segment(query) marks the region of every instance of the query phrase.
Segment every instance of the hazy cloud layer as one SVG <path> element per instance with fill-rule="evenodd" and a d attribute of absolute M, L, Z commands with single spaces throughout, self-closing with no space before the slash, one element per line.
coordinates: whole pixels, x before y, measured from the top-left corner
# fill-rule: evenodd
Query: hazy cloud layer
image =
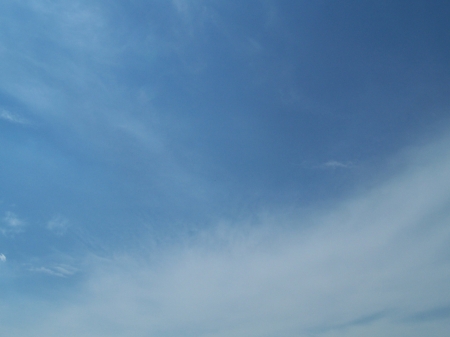
<path fill-rule="evenodd" d="M 450 5 L 443 1 L 407 0 L 375 1 L 320 1 L 132 0 L 0 0 L 0 323 L 0 337 L 129 336 L 257 337 L 449 336 L 450 221 L 449 58 Z"/>
<path fill-rule="evenodd" d="M 446 336 L 450 325 L 448 285 L 450 281 L 450 258 L 448 244 L 450 237 L 450 175 L 449 140 L 445 139 L 426 148 L 412 149 L 402 155 L 405 168 L 369 191 L 358 194 L 333 206 L 308 212 L 294 212 L 260 216 L 257 225 L 247 226 L 243 222 L 239 228 L 222 224 L 187 241 L 181 246 L 154 251 L 150 256 L 121 256 L 107 261 L 91 260 L 92 270 L 83 288 L 71 304 L 59 303 L 57 311 L 47 310 L 43 321 L 28 330 L 19 330 L 21 336 L 50 335 L 120 336 L 124 334 L 164 336 L 182 334 L 186 336 L 357 336 L 362 333 L 366 336 L 422 336 L 427 329 L 435 336 Z M 63 277 L 72 273 L 63 267 L 35 270 Z"/>

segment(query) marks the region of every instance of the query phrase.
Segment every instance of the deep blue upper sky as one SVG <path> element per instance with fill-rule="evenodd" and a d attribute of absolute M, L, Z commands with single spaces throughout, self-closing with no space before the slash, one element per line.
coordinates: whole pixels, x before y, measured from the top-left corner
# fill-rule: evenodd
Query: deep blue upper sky
<path fill-rule="evenodd" d="M 142 0 L 124 1 L 5 0 L 0 3 L 0 251 L 4 303 L 47 299 L 53 308 L 67 307 L 50 295 L 58 284 L 66 296 L 88 296 L 108 272 L 121 285 L 126 283 L 121 275 L 143 269 L 154 275 L 154 260 L 183 259 L 185 247 L 229 259 L 202 241 L 205 235 L 230 247 L 259 236 L 280 237 L 276 244 L 261 239 L 264 253 L 251 277 L 262 292 L 269 291 L 260 272 L 276 260 L 294 275 L 309 253 L 298 253 L 296 263 L 276 250 L 290 251 L 291 247 L 333 247 L 329 256 L 344 254 L 343 242 L 359 242 L 373 236 L 371 229 L 392 222 L 392 228 L 416 228 L 407 215 L 414 210 L 423 210 L 414 221 L 445 223 L 450 189 L 447 180 L 434 184 L 429 180 L 448 169 L 448 137 L 450 97 L 450 4 L 446 1 L 401 0 L 377 1 L 299 1 Z M 190 336 L 221 336 L 268 336 L 310 333 L 316 336 L 386 333 L 383 327 L 343 333 L 344 326 L 361 327 L 378 320 L 406 322 L 409 317 L 427 317 L 428 309 L 444 317 L 432 332 L 443 337 L 448 326 L 449 298 L 431 303 L 418 301 L 416 312 L 403 312 L 388 300 L 379 305 L 362 299 L 360 305 L 347 303 L 350 312 L 345 318 L 317 313 L 295 325 L 289 315 L 308 317 L 296 304 L 264 333 L 253 327 L 263 314 L 250 308 L 251 314 L 229 319 L 225 326 L 199 322 L 186 325 L 182 313 L 169 323 L 136 324 L 135 336 L 178 336 L 176 326 Z M 173 266 L 162 262 L 161 284 L 171 283 L 179 275 L 191 275 L 190 263 Z M 324 223 L 338 232 L 336 242 L 313 235 L 304 242 L 293 240 L 304 230 L 321 231 Z M 138 259 L 142 264 L 131 272 L 121 267 L 112 271 L 97 261 L 117 261 Z M 226 285 L 246 273 L 232 262 L 218 278 Z M 398 256 L 416 252 L 407 244 L 393 239 L 374 243 L 382 252 L 387 241 L 400 250 Z M 364 250 L 366 267 L 386 263 L 392 258 Z M 73 333 L 95 336 L 112 335 L 100 324 Z M 213 290 L 212 281 L 200 272 L 210 261 L 200 254 L 197 277 Z M 241 259 L 250 262 L 259 251 L 248 242 Z M 335 274 L 321 258 L 313 263 L 327 271 L 314 282 Z M 396 286 L 409 279 L 407 272 L 394 280 L 380 280 L 380 284 Z M 446 227 L 440 224 L 439 235 L 432 231 L 411 236 L 448 237 Z M 205 303 L 186 285 L 187 303 Z M 46 336 L 60 335 L 65 328 L 64 324 L 42 331 Z M 36 329 L 36 323 L 28 320 L 20 334 L 27 336 Z M 155 296 L 152 300 L 168 308 L 173 304 L 169 298 Z M 5 324 L 4 336 L 14 336 L 15 323 Z M 234 233 L 224 244 L 218 227 Z M 419 291 L 428 284 L 417 281 L 410 292 Z M 139 319 L 130 314 L 121 327 L 125 327 Z M 338 286 L 326 290 L 338 297 L 343 293 Z M 396 336 L 411 335 L 408 327 L 399 329 Z M 271 282 L 282 289 L 287 276 Z M 230 288 L 247 293 L 243 282 Z M 159 294 L 159 283 L 144 289 Z M 233 330 L 241 320 L 249 330 Z M 448 249 L 441 259 L 448 271 Z M 8 314 L 12 323 L 19 319 L 12 309 Z M 216 304 L 216 293 L 203 296 Z M 126 335 L 126 329 L 113 332 L 118 336 Z M 360 225 L 347 232 L 353 220 Z M 390 310 L 401 313 L 385 319 Z M 445 284 L 444 272 L 436 283 Z M 352 216 L 341 215 L 353 207 Z M 405 207 L 389 206 L 401 201 Z M 352 310 L 365 317 L 352 317 Z M 348 275 L 359 274 L 357 266 Z M 434 198 L 420 198 L 421 192 Z M 422 255 L 431 251 L 424 245 Z M 377 219 L 386 214 L 388 221 Z"/>

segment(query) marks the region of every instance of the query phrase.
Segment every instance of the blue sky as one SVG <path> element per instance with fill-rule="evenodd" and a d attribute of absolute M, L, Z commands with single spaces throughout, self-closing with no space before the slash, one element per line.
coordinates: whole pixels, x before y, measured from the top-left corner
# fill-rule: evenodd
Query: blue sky
<path fill-rule="evenodd" d="M 72 0 L 2 0 L 0 7 L 0 335 L 4 336 L 118 336 L 255 337 L 448 336 L 450 329 L 450 94 L 450 5 L 445 1 L 310 1 L 134 0 L 130 1 Z"/>

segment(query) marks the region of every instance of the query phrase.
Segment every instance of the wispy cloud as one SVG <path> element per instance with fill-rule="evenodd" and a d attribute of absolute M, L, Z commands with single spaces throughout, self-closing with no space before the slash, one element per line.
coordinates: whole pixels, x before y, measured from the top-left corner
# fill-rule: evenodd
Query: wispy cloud
<path fill-rule="evenodd" d="M 334 160 L 331 160 L 327 162 L 320 166 L 322 168 L 350 168 L 354 167 L 354 164 L 351 162 L 342 162 Z"/>
<path fill-rule="evenodd" d="M 309 162 L 304 162 L 299 165 L 297 165 L 305 169 L 318 170 L 324 170 L 345 169 L 353 169 L 357 167 L 357 163 L 350 161 L 346 161 L 330 160 L 326 162 L 321 164 L 316 164 Z"/>
<path fill-rule="evenodd" d="M 65 234 L 70 226 L 69 220 L 64 217 L 60 215 L 57 215 L 52 218 L 47 224 L 46 228 L 50 231 L 54 233 L 59 236 L 61 236 Z"/>
<path fill-rule="evenodd" d="M 2 119 L 12 123 L 19 124 L 27 124 L 30 122 L 27 120 L 17 115 L 12 113 L 9 111 L 2 109 L 0 109 L 0 119 Z"/>
<path fill-rule="evenodd" d="M 34 272 L 47 274 L 52 276 L 61 277 L 65 278 L 73 275 L 78 272 L 78 269 L 72 266 L 68 265 L 57 265 L 53 266 L 49 266 L 43 267 L 45 266 L 31 268 L 30 271 Z"/>
<path fill-rule="evenodd" d="M 259 226 L 243 232 L 241 225 L 220 226 L 220 230 L 208 230 L 182 247 L 154 251 L 150 257 L 123 256 L 112 258 L 107 262 L 92 262 L 92 273 L 79 295 L 85 300 L 61 306 L 33 329 L 41 334 L 60 335 L 68 326 L 75 327 L 68 336 L 120 336 L 127 332 L 137 336 L 157 336 L 174 335 L 214 337 L 235 336 L 378 336 L 382 335 L 411 336 L 412 331 L 431 331 L 434 336 L 446 336 L 448 329 L 449 284 L 450 280 L 448 251 L 450 211 L 450 161 L 449 144 L 448 140 L 403 156 L 409 163 L 403 173 L 397 174 L 370 191 L 343 201 L 331 208 L 320 208 L 308 215 L 284 214 L 260 217 Z M 63 276 L 65 272 L 50 268 L 42 268 L 38 271 Z M 428 318 L 433 317 L 433 326 L 428 325 Z"/>
<path fill-rule="evenodd" d="M 3 225 L 0 229 L 0 230 L 3 234 L 4 235 L 12 235 L 20 233 L 24 231 L 25 222 L 18 217 L 15 213 L 11 212 L 8 211 L 3 218 Z"/>
<path fill-rule="evenodd" d="M 141 252 L 86 259 L 88 267 L 82 282 L 50 304 L 31 295 L 26 300 L 15 298 L 8 305 L 0 305 L 0 336 L 134 336 L 259 337 L 286 336 L 448 336 L 449 283 L 450 283 L 448 243 L 450 239 L 450 142 L 447 140 L 410 154 L 406 169 L 375 188 L 328 207 L 319 206 L 315 211 L 248 216 L 258 222 L 224 225 L 203 232 L 181 244 L 152 249 L 148 256 Z M 172 0 L 177 16 L 164 10 L 159 14 L 159 2 L 129 1 L 130 7 L 122 7 L 120 2 L 24 0 L 2 2 L 0 15 L 8 23 L 2 31 L 1 86 L 3 95 L 50 124 L 47 142 L 63 155 L 69 166 L 78 162 L 85 171 L 78 175 L 71 174 L 79 169 L 75 164 L 72 171 L 60 166 L 56 159 L 43 165 L 46 179 L 21 172 L 16 181 L 23 183 L 22 191 L 30 191 L 28 183 L 40 183 L 23 203 L 33 208 L 33 196 L 53 196 L 41 202 L 56 207 L 50 202 L 56 198 L 93 220 L 82 228 L 71 228 L 87 248 L 104 238 L 85 234 L 118 204 L 118 212 L 155 212 L 155 218 L 165 211 L 159 195 L 170 195 L 170 202 L 180 202 L 189 208 L 190 197 L 179 197 L 182 189 L 187 196 L 203 194 L 201 186 L 172 157 L 170 145 L 186 140 L 186 152 L 194 151 L 189 144 L 202 148 L 220 137 L 177 136 L 177 129 L 171 122 L 156 128 L 149 114 L 154 103 L 136 98 L 157 86 L 160 97 L 154 100 L 156 115 L 189 116 L 223 128 L 219 112 L 206 115 L 210 107 L 224 106 L 225 111 L 258 111 L 249 119 L 259 125 L 259 117 L 280 110 L 260 99 L 274 88 L 263 83 L 276 83 L 280 69 L 288 69 L 289 76 L 306 79 L 298 86 L 311 88 L 311 96 L 319 101 L 335 101 L 321 95 L 333 87 L 321 83 L 342 83 L 335 76 L 347 67 L 345 64 L 329 77 L 319 77 L 334 68 L 333 63 L 315 63 L 307 59 L 322 55 L 321 41 L 312 35 L 310 48 L 290 47 L 286 40 L 300 40 L 297 36 L 266 35 L 258 27 L 257 11 L 250 21 L 246 15 L 239 15 L 241 6 L 232 5 L 220 14 L 208 7 L 216 2 Z M 66 282 L 79 271 L 69 263 L 43 263 L 41 260 L 28 269 L 31 274 L 51 275 L 49 285 Z M 307 169 L 341 172 L 355 167 L 352 154 L 316 162 Z M 67 241 L 46 234 L 13 248 L 31 253 L 48 249 L 55 252 L 56 241 L 63 244 Z M 244 88 L 251 58 L 261 56 L 260 68 L 267 68 L 267 79 L 240 93 L 238 80 Z M 284 108 L 295 108 L 297 113 L 315 106 L 295 88 L 280 93 Z M 7 236 L 25 231 L 25 220 L 10 211 L 0 218 L 0 233 Z M 45 230 L 63 236 L 72 222 L 36 208 L 28 214 L 50 214 Z M 285 20 L 272 1 L 263 1 L 266 8 L 265 24 L 275 32 L 275 25 L 284 21 L 295 32 L 294 20 Z M 72 203 L 89 194 L 81 188 L 75 191 L 71 186 L 93 181 L 90 206 L 83 209 Z M 23 124 L 23 116 L 0 110 L 0 121 Z M 91 171 L 108 172 L 104 189 L 101 179 L 89 180 Z M 96 232 L 116 232 L 107 220 L 98 226 Z M 284 140 L 283 132 L 303 133 L 293 128 L 280 130 L 272 137 Z M 44 162 L 40 145 L 28 150 Z M 197 70 L 211 67 L 205 76 L 188 77 Z M 141 144 L 123 142 L 123 132 Z M 299 67 L 297 51 L 308 50 Z M 113 148 L 111 158 L 97 149 Z M 307 83 L 311 75 L 319 74 L 312 86 Z M 226 160 L 206 162 L 206 169 Z M 236 51 L 244 44 L 248 57 Z M 285 68 L 271 68 L 271 63 L 286 64 Z M 9 255 L 5 270 L 16 261 Z M 52 172 L 61 172 L 61 180 L 53 179 Z M 297 141 L 288 141 L 282 146 L 291 148 Z M 284 54 L 280 61 L 271 58 L 275 54 Z M 264 110 L 251 102 L 261 100 Z M 39 144 L 31 137 L 25 144 Z M 179 180 L 181 189 L 170 187 Z M 226 11 L 235 19 L 226 20 Z M 264 148 L 255 148 L 264 157 Z M 150 198 L 158 201 L 147 207 Z M 183 153 L 184 146 L 173 146 Z M 158 59 L 153 68 L 149 60 Z M 115 180 L 120 175 L 129 180 Z"/>

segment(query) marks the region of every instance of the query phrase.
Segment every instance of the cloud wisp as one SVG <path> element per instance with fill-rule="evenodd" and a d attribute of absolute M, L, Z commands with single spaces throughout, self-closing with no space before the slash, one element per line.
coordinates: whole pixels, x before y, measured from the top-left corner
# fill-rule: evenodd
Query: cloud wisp
<path fill-rule="evenodd" d="M 1 109 L 0 110 L 0 119 L 2 119 L 11 123 L 18 124 L 28 124 L 29 122 L 29 121 L 15 114 L 14 114 L 7 110 Z"/>
<path fill-rule="evenodd" d="M 46 267 L 35 267 L 30 269 L 30 271 L 39 273 L 43 273 L 52 276 L 62 277 L 64 278 L 69 277 L 77 273 L 78 269 L 72 266 L 66 265 L 54 265 L 56 266 Z"/>
<path fill-rule="evenodd" d="M 18 234 L 23 232 L 24 230 L 25 222 L 18 217 L 15 213 L 8 211 L 3 218 L 3 223 L 4 225 L 0 228 L 0 232 L 4 235 L 6 236 Z"/>
<path fill-rule="evenodd" d="M 59 236 L 61 236 L 65 234 L 70 226 L 69 220 L 62 216 L 58 215 L 52 218 L 47 224 L 46 228 L 50 231 Z"/>
<path fill-rule="evenodd" d="M 356 196 L 327 209 L 319 209 L 308 215 L 278 215 L 260 217 L 260 226 L 219 226 L 180 246 L 153 251 L 150 257 L 123 256 L 92 263 L 93 271 L 74 302 L 70 304 L 58 304 L 58 311 L 48 313 L 48 319 L 33 327 L 34 332 L 24 331 L 21 336 L 41 335 L 92 336 L 165 336 L 172 335 L 220 337 L 225 336 L 380 336 L 419 336 L 427 329 L 435 336 L 446 336 L 450 325 L 446 309 L 449 305 L 450 262 L 448 244 L 450 237 L 450 175 L 450 155 L 446 141 L 427 148 L 411 152 L 405 169 L 370 191 Z"/>
<path fill-rule="evenodd" d="M 320 166 L 322 168 L 329 168 L 333 169 L 338 168 L 350 168 L 354 167 L 354 164 L 351 162 L 343 162 L 332 160 L 329 161 Z"/>

